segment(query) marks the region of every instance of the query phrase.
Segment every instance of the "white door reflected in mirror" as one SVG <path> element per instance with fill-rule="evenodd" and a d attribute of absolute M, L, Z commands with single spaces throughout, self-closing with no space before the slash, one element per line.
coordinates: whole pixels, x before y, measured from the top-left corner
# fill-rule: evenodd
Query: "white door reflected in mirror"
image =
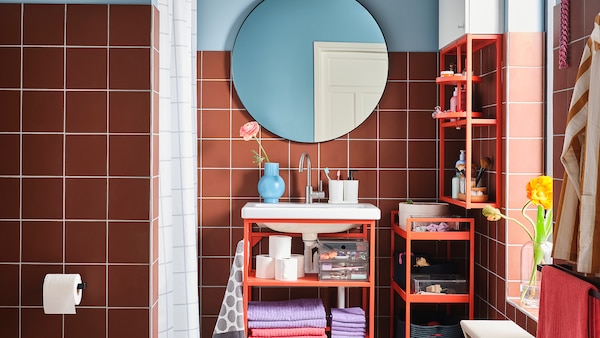
<path fill-rule="evenodd" d="M 387 50 L 385 44 L 379 43 L 362 43 L 328 42 L 315 41 L 314 46 L 314 96 L 315 100 L 314 117 L 314 124 L 315 140 L 329 140 L 340 136 L 364 122 L 379 102 L 387 81 L 388 65 Z"/>

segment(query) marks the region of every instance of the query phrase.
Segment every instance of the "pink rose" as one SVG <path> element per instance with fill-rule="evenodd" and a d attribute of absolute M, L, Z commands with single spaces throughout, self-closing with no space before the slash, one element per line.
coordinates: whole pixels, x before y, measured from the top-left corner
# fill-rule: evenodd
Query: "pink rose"
<path fill-rule="evenodd" d="M 240 136 L 244 138 L 245 142 L 249 140 L 257 135 L 260 129 L 260 127 L 258 123 L 254 121 L 250 121 L 252 122 L 248 122 L 241 127 L 240 130 Z"/>

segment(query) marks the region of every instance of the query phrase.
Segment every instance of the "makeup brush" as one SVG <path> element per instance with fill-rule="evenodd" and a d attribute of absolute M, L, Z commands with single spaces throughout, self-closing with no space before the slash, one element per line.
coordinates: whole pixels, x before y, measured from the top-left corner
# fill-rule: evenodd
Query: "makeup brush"
<path fill-rule="evenodd" d="M 480 167 L 477 173 L 476 178 L 475 186 L 477 187 L 479 186 L 479 182 L 482 177 L 484 173 L 487 169 L 491 163 L 491 159 L 489 157 L 485 157 L 485 156 L 480 159 Z"/>

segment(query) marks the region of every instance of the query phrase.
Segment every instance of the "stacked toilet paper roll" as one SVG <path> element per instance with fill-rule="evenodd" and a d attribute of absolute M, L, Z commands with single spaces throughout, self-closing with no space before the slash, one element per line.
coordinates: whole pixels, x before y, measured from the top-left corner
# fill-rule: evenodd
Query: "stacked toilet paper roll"
<path fill-rule="evenodd" d="M 281 235 L 270 235 L 269 238 L 269 256 L 275 259 L 282 258 L 290 258 L 291 254 L 291 240 L 292 240 L 291 236 Z"/>
<path fill-rule="evenodd" d="M 294 280 L 300 277 L 304 277 L 304 256 L 299 254 L 291 254 L 291 247 L 292 237 L 284 235 L 271 235 L 269 238 L 269 254 L 260 254 L 256 256 L 256 278 L 268 279 L 285 280 L 287 281 Z"/>
<path fill-rule="evenodd" d="M 275 276 L 275 260 L 267 254 L 261 254 L 256 256 L 256 277 L 263 279 L 273 279 Z"/>
<path fill-rule="evenodd" d="M 275 279 L 283 281 L 293 281 L 298 279 L 297 271 L 298 273 L 297 266 L 297 259 L 290 257 L 288 258 L 277 258 L 275 264 Z"/>

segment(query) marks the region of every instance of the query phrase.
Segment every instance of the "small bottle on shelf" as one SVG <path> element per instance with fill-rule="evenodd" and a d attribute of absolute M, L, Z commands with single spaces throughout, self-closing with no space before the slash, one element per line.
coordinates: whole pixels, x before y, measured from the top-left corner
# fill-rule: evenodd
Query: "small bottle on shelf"
<path fill-rule="evenodd" d="M 458 93 L 458 89 L 456 86 L 454 89 L 453 95 L 450 99 L 450 111 L 452 112 L 456 112 L 457 110 L 457 104 L 458 96 L 457 98 Z"/>

